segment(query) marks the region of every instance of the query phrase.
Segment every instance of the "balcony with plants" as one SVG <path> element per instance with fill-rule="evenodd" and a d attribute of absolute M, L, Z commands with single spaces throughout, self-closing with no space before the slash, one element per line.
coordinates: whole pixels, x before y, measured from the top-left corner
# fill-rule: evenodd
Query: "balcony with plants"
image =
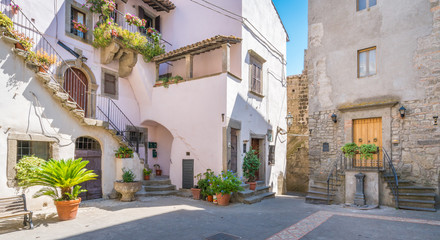
<path fill-rule="evenodd" d="M 160 33 L 153 28 L 146 28 L 146 21 L 128 13 L 124 14 L 116 10 L 116 4 L 111 0 L 89 0 L 82 6 L 99 15 L 99 19 L 93 30 L 93 47 L 101 49 L 101 63 L 108 64 L 114 60 L 119 60 L 119 77 L 127 77 L 131 72 L 137 61 L 138 54 L 142 55 L 144 61 L 149 62 L 154 57 L 165 53 L 165 46 Z"/>

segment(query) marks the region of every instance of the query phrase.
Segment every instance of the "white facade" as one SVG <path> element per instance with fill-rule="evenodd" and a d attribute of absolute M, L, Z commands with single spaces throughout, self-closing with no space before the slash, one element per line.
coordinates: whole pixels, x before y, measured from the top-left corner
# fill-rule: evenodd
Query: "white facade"
<path fill-rule="evenodd" d="M 160 164 L 162 170 L 178 188 L 182 188 L 182 159 L 194 159 L 194 175 L 205 172 L 209 168 L 217 173 L 228 168 L 231 148 L 230 133 L 231 128 L 238 129 L 237 142 L 238 149 L 237 164 L 238 175 L 242 175 L 241 166 L 245 151 L 250 149 L 252 138 L 259 139 L 263 172 L 260 178 L 275 191 L 283 188 L 277 184 L 285 177 L 286 135 L 282 134 L 286 128 L 286 83 L 285 70 L 287 34 L 271 0 L 217 0 L 203 1 L 173 0 L 176 8 L 168 12 L 158 12 L 140 0 L 128 0 L 127 3 L 116 1 L 119 12 L 137 14 L 139 5 L 152 17 L 160 16 L 162 38 L 173 45 L 166 44 L 166 52 L 219 35 L 234 36 L 242 39 L 241 43 L 233 44 L 230 48 L 230 71 L 222 71 L 222 48 L 194 56 L 194 67 L 193 78 L 178 84 L 172 84 L 168 88 L 155 86 L 156 76 L 155 62 L 144 62 L 140 56 L 129 77 L 117 78 L 118 94 L 114 101 L 135 126 L 148 129 L 147 142 L 157 142 L 158 157 L 153 159 L 151 148 L 146 152 L 141 145 L 139 155 L 152 169 L 154 164 Z M 73 158 L 75 150 L 75 139 L 81 136 L 90 136 L 100 142 L 102 154 L 102 185 L 103 197 L 107 197 L 113 190 L 113 182 L 116 177 L 113 151 L 118 147 L 117 141 L 104 129 L 81 124 L 58 104 L 20 59 L 12 54 L 10 45 L 0 41 L 1 65 L 3 83 L 0 107 L 5 114 L 0 119 L 2 147 L 7 146 L 8 134 L 23 134 L 46 135 L 48 130 L 51 136 L 59 141 L 59 154 L 51 157 L 64 158 Z M 59 0 L 41 1 L 22 0 L 19 4 L 27 17 L 34 20 L 36 26 L 67 62 L 76 58 L 56 43 L 60 41 L 88 59 L 84 63 L 91 73 L 89 84 L 94 86 L 97 94 L 102 93 L 101 74 L 105 71 L 118 72 L 118 62 L 114 61 L 109 64 L 102 64 L 100 60 L 101 50 L 68 35 L 67 12 L 74 1 L 63 1 Z M 249 91 L 250 55 L 255 55 L 264 60 L 262 67 L 262 92 L 259 96 Z M 161 65 L 159 73 L 185 76 L 185 59 Z M 16 194 L 18 189 L 7 185 L 7 179 L 0 175 L 0 196 Z M 4 147 L 0 149 L 0 167 L 6 169 L 8 150 Z M 269 145 L 275 145 L 275 164 L 268 164 Z M 32 92 L 36 94 L 40 105 L 36 106 Z M 267 137 L 271 130 L 273 137 L 272 141 Z M 95 13 L 92 21 L 97 21 L 98 17 Z M 86 1 L 78 0 L 78 6 Z M 205 7 L 215 8 L 218 12 Z M 43 112 L 34 111 L 34 107 Z"/>

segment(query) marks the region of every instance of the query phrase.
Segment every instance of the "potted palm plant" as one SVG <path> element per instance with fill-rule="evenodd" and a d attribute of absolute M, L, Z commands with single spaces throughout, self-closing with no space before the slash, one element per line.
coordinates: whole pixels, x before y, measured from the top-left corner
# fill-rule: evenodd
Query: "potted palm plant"
<path fill-rule="evenodd" d="M 35 173 L 29 176 L 25 181 L 26 187 L 37 186 L 43 186 L 43 188 L 36 192 L 33 196 L 35 198 L 43 196 L 48 196 L 53 198 L 57 210 L 58 216 L 60 220 L 70 220 L 76 218 L 78 207 L 82 199 L 77 195 L 88 190 L 82 189 L 79 184 L 91 180 L 95 180 L 98 175 L 93 172 L 93 170 L 88 170 L 85 168 L 89 161 L 83 161 L 80 157 L 79 159 L 57 160 L 51 159 L 41 165 Z"/>
<path fill-rule="evenodd" d="M 114 183 L 114 187 L 117 192 L 121 193 L 122 197 L 121 197 L 120 201 L 127 202 L 135 200 L 135 198 L 134 194 L 140 190 L 142 186 L 142 182 L 133 180 L 136 178 L 136 177 L 132 170 L 128 170 L 124 168 L 122 170 L 123 174 L 122 177 L 122 181 L 117 181 Z"/>
<path fill-rule="evenodd" d="M 243 167 L 242 165 L 243 173 L 244 177 L 248 179 L 249 189 L 251 190 L 255 190 L 256 186 L 256 180 L 255 182 L 256 177 L 256 173 L 259 169 L 261 163 L 260 162 L 255 150 L 252 150 L 247 152 L 243 160 Z"/>

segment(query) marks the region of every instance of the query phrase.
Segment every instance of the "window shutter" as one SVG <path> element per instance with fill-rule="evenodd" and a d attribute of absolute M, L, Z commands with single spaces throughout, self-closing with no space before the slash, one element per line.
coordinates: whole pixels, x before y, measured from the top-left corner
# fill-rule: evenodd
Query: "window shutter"
<path fill-rule="evenodd" d="M 157 16 L 155 19 L 155 29 L 159 32 L 161 32 L 160 27 L 160 16 Z"/>

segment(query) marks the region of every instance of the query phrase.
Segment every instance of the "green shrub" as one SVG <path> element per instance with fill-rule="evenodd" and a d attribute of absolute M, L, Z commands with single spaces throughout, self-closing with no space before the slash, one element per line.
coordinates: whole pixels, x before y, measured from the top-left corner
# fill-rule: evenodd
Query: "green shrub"
<path fill-rule="evenodd" d="M 36 172 L 40 170 L 39 168 L 44 162 L 45 164 L 45 160 L 34 156 L 24 156 L 23 158 L 19 160 L 19 161 L 15 167 L 16 171 L 16 179 L 18 180 L 18 184 L 21 186 L 25 186 L 26 184 L 26 179 L 30 178 L 35 177 L 37 173 Z"/>
<path fill-rule="evenodd" d="M 213 176 L 211 181 L 210 182 L 210 187 L 214 193 L 230 194 L 230 193 L 243 190 L 244 189 L 240 186 L 242 182 L 237 178 L 236 174 L 229 170 L 226 172 L 222 171 L 222 173 L 217 176 Z"/>
<path fill-rule="evenodd" d="M 356 143 L 346 143 L 341 149 L 344 153 L 346 158 L 353 158 L 356 154 L 359 149 L 359 148 Z"/>
<path fill-rule="evenodd" d="M 118 150 L 115 151 L 115 157 L 120 158 L 132 158 L 133 156 L 133 151 L 132 149 L 128 147 L 120 146 Z"/>
<path fill-rule="evenodd" d="M 123 182 L 134 182 L 135 177 L 136 177 L 132 170 L 123 168 L 122 170 L 123 172 L 122 176 Z"/>
<path fill-rule="evenodd" d="M 243 166 L 242 166 L 244 178 L 245 177 L 247 178 L 249 182 L 254 182 L 256 177 L 255 174 L 257 170 L 258 172 L 261 163 L 255 150 L 252 150 L 247 152 L 243 160 Z"/>
<path fill-rule="evenodd" d="M 359 147 L 360 157 L 360 158 L 364 160 L 373 159 L 373 155 L 376 151 L 377 153 L 377 146 L 374 144 L 363 144 Z"/>

